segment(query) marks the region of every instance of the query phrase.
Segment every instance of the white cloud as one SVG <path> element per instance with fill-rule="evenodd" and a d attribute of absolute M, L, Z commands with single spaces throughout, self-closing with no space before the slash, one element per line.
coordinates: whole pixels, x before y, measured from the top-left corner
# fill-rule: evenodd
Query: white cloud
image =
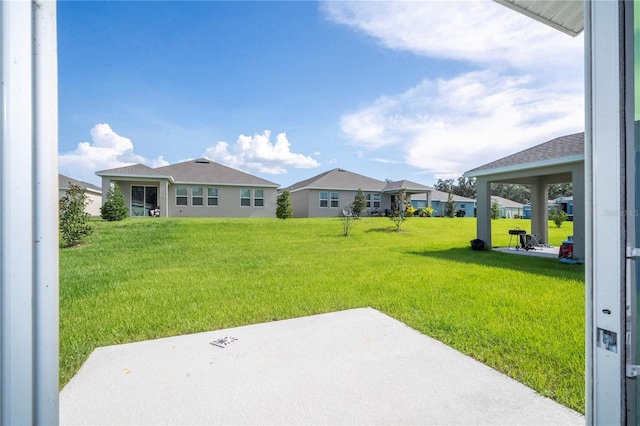
<path fill-rule="evenodd" d="M 340 2 L 330 1 L 322 3 L 322 9 L 330 20 L 350 27 L 374 38 L 388 48 L 409 51 L 423 56 L 468 61 L 475 63 L 521 67 L 539 64 L 541 60 L 546 63 L 572 65 L 574 60 L 579 60 L 579 54 L 574 47 L 582 44 L 566 35 L 489 0 L 457 1 L 448 0 L 411 2 L 402 1 L 358 2 Z"/>
<path fill-rule="evenodd" d="M 291 152 L 291 145 L 287 138 L 285 133 L 278 134 L 275 143 L 271 144 L 271 130 L 265 130 L 262 135 L 246 136 L 241 134 L 233 146 L 223 141 L 219 142 L 205 151 L 204 156 L 209 159 L 235 168 L 256 172 L 272 174 L 283 174 L 287 172 L 287 167 L 300 168 L 311 168 L 319 166 L 319 162 L 308 156 Z"/>
<path fill-rule="evenodd" d="M 448 78 L 436 79 L 426 77 L 422 82 L 408 82 L 409 89 L 402 93 L 384 95 L 368 105 L 341 115 L 340 126 L 350 144 L 375 154 L 371 161 L 379 161 L 382 154 L 389 163 L 397 160 L 437 176 L 457 176 L 465 171 L 555 137 L 584 130 L 583 37 L 572 38 L 491 1 L 424 1 L 420 2 L 325 2 L 322 7 L 327 17 L 334 22 L 346 25 L 373 38 L 387 48 L 408 51 L 418 55 L 447 60 L 439 66 L 464 63 L 468 69 Z"/>
<path fill-rule="evenodd" d="M 168 165 L 162 156 L 152 159 L 148 159 L 134 153 L 134 146 L 131 140 L 114 132 L 109 124 L 103 123 L 95 126 L 91 129 L 92 143 L 86 142 L 81 142 L 74 151 L 64 153 L 59 155 L 59 167 L 62 174 L 91 183 L 99 184 L 100 179 L 94 174 L 97 171 L 134 164 L 141 163 L 151 167 L 158 167 Z"/>
<path fill-rule="evenodd" d="M 568 89 L 562 92 L 528 77 L 502 75 L 488 70 L 463 74 L 448 80 L 426 80 L 404 93 L 382 97 L 369 106 L 341 116 L 341 126 L 351 143 L 359 148 L 377 152 L 378 158 L 381 150 L 388 154 L 387 162 L 399 159 L 409 165 L 440 175 L 458 175 L 469 169 L 555 137 L 583 130 L 584 102 L 581 91 Z M 376 133 L 368 130 L 369 123 L 376 123 Z"/>

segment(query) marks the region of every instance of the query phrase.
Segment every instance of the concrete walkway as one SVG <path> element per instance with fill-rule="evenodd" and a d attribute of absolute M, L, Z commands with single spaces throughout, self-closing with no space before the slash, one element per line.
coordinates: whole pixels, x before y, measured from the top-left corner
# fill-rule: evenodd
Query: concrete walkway
<path fill-rule="evenodd" d="M 555 424 L 559 425 L 584 424 L 583 416 L 536 393 L 529 388 L 373 309 L 363 308 L 314 316 L 96 349 L 78 373 L 60 393 L 60 424 L 416 424 L 462 424 L 466 425 Z M 226 337 L 237 338 L 235 342 L 223 348 L 210 344 Z"/>

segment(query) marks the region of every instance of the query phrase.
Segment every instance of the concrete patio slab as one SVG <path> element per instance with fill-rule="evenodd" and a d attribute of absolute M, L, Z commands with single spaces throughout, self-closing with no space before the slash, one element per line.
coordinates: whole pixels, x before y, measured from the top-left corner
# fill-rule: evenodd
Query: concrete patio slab
<path fill-rule="evenodd" d="M 60 424 L 421 424 L 532 424 L 584 424 L 584 417 L 538 394 L 531 389 L 374 309 L 364 308 L 307 317 L 96 349 L 78 373 L 60 392 Z M 210 343 L 225 337 L 237 338 L 234 343 L 222 349 Z"/>
<path fill-rule="evenodd" d="M 554 258 L 559 260 L 559 247 L 555 247 L 536 247 L 530 250 L 516 249 L 513 247 L 494 247 L 493 250 L 511 254 L 515 254 L 529 256 L 539 257 Z"/>

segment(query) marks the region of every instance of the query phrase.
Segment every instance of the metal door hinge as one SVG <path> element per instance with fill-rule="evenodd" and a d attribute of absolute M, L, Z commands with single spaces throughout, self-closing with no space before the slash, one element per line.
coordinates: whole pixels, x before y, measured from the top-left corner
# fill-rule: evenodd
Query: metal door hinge
<path fill-rule="evenodd" d="M 640 248 L 628 247 L 627 246 L 626 253 L 626 257 L 631 258 L 640 257 Z"/>
<path fill-rule="evenodd" d="M 632 378 L 632 377 L 636 377 L 640 375 L 640 365 L 626 365 L 626 376 Z"/>

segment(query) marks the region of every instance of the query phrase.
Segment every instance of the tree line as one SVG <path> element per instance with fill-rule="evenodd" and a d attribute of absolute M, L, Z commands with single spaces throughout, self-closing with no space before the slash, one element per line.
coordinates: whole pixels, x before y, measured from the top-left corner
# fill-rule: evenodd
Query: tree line
<path fill-rule="evenodd" d="M 476 182 L 475 178 L 468 178 L 464 176 L 460 176 L 456 180 L 452 178 L 443 180 L 439 178 L 434 187 L 436 190 L 456 195 L 474 199 L 476 198 Z M 524 204 L 528 204 L 531 199 L 531 187 L 527 185 L 500 183 L 492 183 L 490 192 L 492 196 L 497 196 L 501 197 Z M 548 195 L 549 199 L 554 199 L 560 197 L 573 195 L 572 187 L 572 183 L 562 183 L 558 184 L 553 184 L 548 186 Z"/>

